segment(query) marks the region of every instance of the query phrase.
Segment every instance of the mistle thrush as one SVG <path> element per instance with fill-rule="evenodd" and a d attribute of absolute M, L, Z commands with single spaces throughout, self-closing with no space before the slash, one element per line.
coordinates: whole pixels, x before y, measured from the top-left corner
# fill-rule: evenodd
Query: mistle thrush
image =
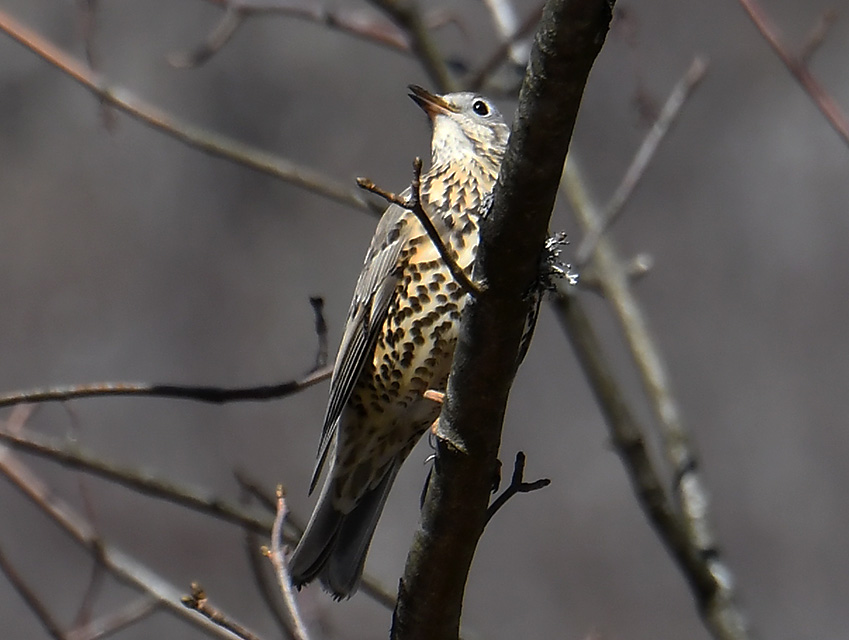
<path fill-rule="evenodd" d="M 438 416 L 441 404 L 423 396 L 426 390 L 445 391 L 466 295 L 453 277 L 414 213 L 394 204 L 388 207 L 378 224 L 357 283 L 331 381 L 330 396 L 319 447 L 319 455 L 310 490 L 314 489 L 323 466 L 330 464 L 317 505 L 289 564 L 293 582 L 299 586 L 319 577 L 325 588 L 338 598 L 349 597 L 358 586 L 369 546 L 390 488 L 403 461 Z M 410 97 L 427 113 L 432 124 L 432 167 L 421 176 L 419 199 L 422 206 L 460 267 L 470 276 L 479 241 L 479 221 L 486 212 L 508 140 L 509 129 L 500 113 L 488 99 L 469 92 L 436 95 L 412 85 Z"/>

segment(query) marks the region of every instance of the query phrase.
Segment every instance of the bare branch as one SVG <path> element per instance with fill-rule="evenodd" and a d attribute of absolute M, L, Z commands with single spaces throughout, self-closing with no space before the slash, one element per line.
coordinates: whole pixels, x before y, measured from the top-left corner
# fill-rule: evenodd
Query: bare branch
<path fill-rule="evenodd" d="M 739 0 L 741 5 L 752 20 L 759 31 L 803 89 L 814 102 L 832 127 L 840 136 L 847 145 L 849 145 L 849 121 L 840 106 L 821 84 L 815 79 L 806 66 L 803 57 L 792 54 L 782 42 L 777 29 L 771 21 L 769 17 L 756 0 Z"/>
<path fill-rule="evenodd" d="M 65 635 L 45 604 L 41 599 L 26 583 L 10 562 L 0 547 L 0 570 L 27 606 L 32 612 L 50 636 L 56 640 L 67 640 Z"/>
<path fill-rule="evenodd" d="M 644 314 L 630 289 L 626 269 L 621 263 L 609 239 L 602 237 L 598 242 L 592 263 L 605 298 L 611 304 L 622 329 L 645 390 L 659 425 L 664 451 L 676 482 L 673 488 L 677 504 L 681 510 L 682 525 L 692 552 L 702 559 L 695 565 L 680 563 L 698 602 L 705 623 L 717 638 L 739 640 L 749 638 L 748 622 L 737 604 L 731 571 L 719 557 L 715 538 L 710 525 L 707 492 L 698 473 L 691 440 L 670 387 L 668 373 L 651 334 Z M 588 195 L 575 158 L 571 156 L 564 172 L 564 187 L 579 221 L 589 232 L 598 227 L 600 218 Z M 672 547 L 666 536 L 675 537 L 665 529 L 661 533 Z M 705 570 L 711 579 L 705 580 Z"/>
<path fill-rule="evenodd" d="M 125 468 L 109 463 L 90 453 L 85 452 L 76 446 L 72 447 L 60 444 L 53 439 L 33 434 L 26 436 L 15 434 L 0 429 L 0 442 L 4 442 L 9 446 L 51 460 L 68 467 L 77 469 L 120 484 L 145 495 L 169 501 L 208 515 L 239 525 L 256 532 L 266 534 L 270 528 L 270 523 L 247 512 L 239 507 L 227 503 L 212 495 L 208 495 L 180 486 L 141 470 Z"/>
<path fill-rule="evenodd" d="M 149 594 L 170 611 L 185 620 L 196 625 L 215 636 L 230 640 L 234 636 L 205 620 L 189 615 L 179 603 L 181 592 L 146 566 L 99 538 L 89 522 L 69 504 L 50 491 L 44 483 L 5 446 L 0 446 L 0 472 L 31 501 L 79 544 L 100 561 L 121 581 Z"/>
<path fill-rule="evenodd" d="M 347 187 L 315 171 L 278 156 L 205 129 L 180 121 L 163 110 L 136 97 L 126 90 L 109 84 L 99 75 L 86 65 L 65 53 L 50 42 L 14 19 L 5 12 L 0 11 L 0 30 L 25 47 L 73 79 L 87 90 L 105 102 L 121 110 L 143 123 L 191 147 L 213 156 L 220 157 L 295 185 L 338 202 L 366 211 L 379 212 L 373 205 Z"/>
<path fill-rule="evenodd" d="M 302 378 L 273 385 L 239 388 L 228 388 L 205 386 L 117 382 L 90 383 L 14 392 L 0 395 L 0 408 L 22 404 L 56 401 L 67 401 L 81 398 L 115 396 L 137 396 L 182 399 L 217 404 L 241 401 L 273 400 L 289 396 L 330 378 L 333 367 L 323 367 L 308 374 Z"/>
<path fill-rule="evenodd" d="M 372 4 L 384 11 L 398 26 L 408 34 L 412 51 L 421 62 L 431 80 L 441 93 L 455 91 L 458 87 L 436 45 L 419 10 L 417 3 L 412 0 L 371 0 Z"/>
<path fill-rule="evenodd" d="M 177 68 L 191 68 L 200 66 L 207 61 L 228 43 L 247 17 L 247 12 L 236 8 L 233 4 L 228 4 L 223 15 L 203 43 L 190 52 L 176 52 L 169 55 L 168 60 L 171 65 Z"/>
<path fill-rule="evenodd" d="M 513 34 L 500 45 L 466 83 L 472 91 L 481 90 L 493 72 L 502 64 L 512 51 L 516 42 L 525 37 L 534 30 L 541 17 L 544 4 L 540 4 L 538 8 L 531 12 L 523 23 L 517 28 Z"/>
<path fill-rule="evenodd" d="M 823 44 L 831 28 L 836 22 L 839 15 L 836 9 L 831 8 L 823 11 L 805 39 L 803 45 L 799 54 L 799 58 L 802 63 L 807 65 L 813 56 Z"/>
<path fill-rule="evenodd" d="M 191 584 L 191 595 L 181 597 L 181 602 L 187 609 L 196 611 L 202 615 L 212 623 L 243 640 L 260 640 L 259 636 L 256 635 L 245 627 L 229 618 L 221 611 L 209 604 L 206 594 L 200 585 L 196 582 Z"/>
<path fill-rule="evenodd" d="M 261 547 L 260 536 L 249 530 L 245 530 L 244 545 L 246 557 L 259 592 L 262 599 L 284 637 L 291 639 L 295 637 L 290 627 L 290 623 L 287 615 L 280 603 L 278 588 L 276 582 L 270 578 L 267 568 L 266 558 Z"/>
<path fill-rule="evenodd" d="M 315 320 L 315 330 L 318 340 L 318 347 L 316 356 L 316 360 L 313 371 L 321 370 L 327 366 L 328 358 L 328 329 L 324 314 L 324 299 L 321 297 L 310 297 L 309 301 L 313 309 Z"/>
<path fill-rule="evenodd" d="M 523 68 L 527 64 L 527 60 L 530 50 L 529 44 L 523 43 L 520 47 L 517 43 L 517 34 L 520 30 L 518 19 L 511 0 L 484 0 L 485 5 L 489 11 L 499 34 L 505 42 L 509 42 L 509 57 L 514 64 L 519 65 Z M 541 15 L 542 4 L 537 18 Z"/>
<path fill-rule="evenodd" d="M 457 283 L 465 293 L 473 296 L 481 294 L 482 287 L 469 278 L 464 269 L 459 265 L 453 252 L 445 244 L 436 228 L 423 207 L 420 192 L 420 180 L 422 168 L 422 161 L 418 156 L 413 163 L 414 175 L 410 190 L 411 194 L 409 198 L 403 198 L 391 192 L 385 191 L 366 178 L 357 178 L 358 186 L 380 196 L 389 202 L 412 212 L 423 226 L 429 238 Z"/>
<path fill-rule="evenodd" d="M 634 157 L 622 180 L 601 215 L 599 225 L 585 235 L 576 253 L 575 263 L 579 270 L 587 264 L 599 240 L 616 220 L 637 186 L 665 136 L 678 117 L 687 99 L 703 78 L 707 69 L 707 63 L 702 57 L 696 57 L 684 75 L 674 87 L 656 120 Z"/>
<path fill-rule="evenodd" d="M 289 2 L 282 0 L 207 0 L 207 2 L 229 9 L 234 9 L 246 17 L 259 14 L 272 15 L 281 15 L 320 24 L 332 29 L 399 52 L 410 53 L 410 45 L 407 37 L 403 31 L 390 22 L 376 19 L 362 10 L 344 11 L 337 8 L 330 9 L 318 2 Z"/>
<path fill-rule="evenodd" d="M 136 600 L 115 611 L 76 627 L 65 634 L 65 640 L 101 640 L 145 618 L 158 609 L 158 602 L 149 596 L 141 596 Z"/>
<path fill-rule="evenodd" d="M 544 478 L 529 483 L 524 481 L 524 471 L 526 459 L 525 454 L 520 450 L 516 455 L 514 463 L 514 469 L 510 485 L 491 503 L 487 511 L 486 518 L 487 524 L 492 518 L 504 505 L 511 498 L 519 493 L 528 493 L 541 489 L 550 485 L 550 479 Z"/>
<path fill-rule="evenodd" d="M 282 543 L 283 539 L 282 530 L 288 511 L 282 486 L 277 488 L 277 512 L 271 532 L 271 547 L 268 552 L 268 556 L 275 570 L 279 587 L 292 623 L 290 628 L 296 640 L 309 640 L 309 635 L 300 614 L 294 592 L 288 567 L 288 563 Z"/>

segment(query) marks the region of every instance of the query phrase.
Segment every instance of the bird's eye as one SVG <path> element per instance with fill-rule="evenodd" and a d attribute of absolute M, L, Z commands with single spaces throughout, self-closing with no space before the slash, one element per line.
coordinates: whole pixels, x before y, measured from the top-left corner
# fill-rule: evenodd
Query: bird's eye
<path fill-rule="evenodd" d="M 476 100 L 472 106 L 473 111 L 477 114 L 481 116 L 487 116 L 490 112 L 489 107 L 485 101 L 481 100 Z"/>

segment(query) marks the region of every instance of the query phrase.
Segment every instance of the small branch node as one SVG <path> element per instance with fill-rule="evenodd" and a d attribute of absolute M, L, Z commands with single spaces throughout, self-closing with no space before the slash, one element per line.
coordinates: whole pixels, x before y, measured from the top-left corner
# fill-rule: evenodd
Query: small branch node
<path fill-rule="evenodd" d="M 526 493 L 533 492 L 548 486 L 551 482 L 549 478 L 544 478 L 531 482 L 524 482 L 524 472 L 526 460 L 525 454 L 520 450 L 516 455 L 514 465 L 514 469 L 510 484 L 492 503 L 487 510 L 486 519 L 487 524 L 492 518 L 506 503 L 510 498 L 519 493 Z"/>

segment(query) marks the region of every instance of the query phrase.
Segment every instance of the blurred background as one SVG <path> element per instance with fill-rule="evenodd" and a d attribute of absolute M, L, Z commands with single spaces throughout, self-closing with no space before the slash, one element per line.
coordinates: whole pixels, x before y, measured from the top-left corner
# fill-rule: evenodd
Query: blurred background
<path fill-rule="evenodd" d="M 708 70 L 611 234 L 625 256 L 647 253 L 655 266 L 635 287 L 669 366 L 685 420 L 696 438 L 722 550 L 737 579 L 743 604 L 764 639 L 845 638 L 849 627 L 849 464 L 849 331 L 849 152 L 735 2 L 619 1 L 619 15 L 591 75 L 572 146 L 598 202 L 607 201 L 651 124 L 651 116 L 698 53 L 709 58 Z M 324 296 L 333 353 L 376 218 L 229 162 L 206 156 L 117 112 L 104 112 L 92 95 L 4 35 L 0 40 L 0 391 L 95 381 L 140 381 L 242 386 L 296 379 L 312 367 L 316 346 L 310 296 Z M 600 413 L 556 319 L 545 307 L 534 343 L 512 391 L 501 452 L 508 470 L 517 450 L 527 452 L 527 478 L 551 477 L 551 487 L 510 501 L 485 531 L 469 580 L 463 622 L 469 638 L 707 638 L 686 584 L 637 505 Z M 433 87 L 414 58 L 306 21 L 269 15 L 252 17 L 220 52 L 198 69 L 173 69 L 166 56 L 197 47 L 222 15 L 218 6 L 200 0 L 99 1 L 92 40 L 97 66 L 106 78 L 182 119 L 273 152 L 352 185 L 356 175 L 397 191 L 409 184 L 411 158 L 429 153 L 428 120 L 406 96 L 407 83 Z M 304 520 L 314 502 L 306 496 L 328 390 L 326 382 L 285 400 L 216 406 L 161 399 L 93 399 L 39 406 L 27 426 L 49 435 L 70 438 L 110 461 L 156 473 L 233 501 L 240 497 L 233 470 L 243 471 L 270 492 L 282 482 L 294 512 Z M 55 492 L 80 509 L 89 508 L 101 536 L 183 590 L 199 580 L 215 604 L 268 639 L 279 635 L 255 589 L 240 528 L 20 454 Z M 6 481 L 0 481 L 0 547 L 61 622 L 71 623 L 90 578 L 92 559 Z M 849 108 L 849 3 L 845 0 L 763 0 L 790 47 L 799 47 L 827 9 L 841 16 L 809 64 L 840 105 Z M 372 546 L 366 570 L 392 591 L 396 587 L 414 528 L 429 450 L 425 442 L 413 453 L 398 479 Z M 339 604 L 312 586 L 299 596 L 317 638 L 386 638 L 391 614 L 362 594 Z M 499 44 L 492 18 L 480 0 L 441 4 L 455 20 L 435 32 L 446 57 L 475 70 Z M 81 60 L 85 54 L 79 4 L 65 0 L 0 0 L 0 7 Z M 583 293 L 641 416 L 650 417 L 614 321 L 593 293 Z M 5 580 L 0 579 L 2 638 L 43 638 L 46 633 Z M 163 611 L 114 637 L 200 638 L 202 633 Z M 107 579 L 95 615 L 133 599 L 132 591 Z M 566 202 L 558 202 L 551 228 L 581 236 Z M 380 16 L 369 4 L 336 2 L 334 6 Z M 496 90 L 497 101 L 510 119 L 516 102 Z M 515 2 L 521 17 L 538 4 Z"/>

